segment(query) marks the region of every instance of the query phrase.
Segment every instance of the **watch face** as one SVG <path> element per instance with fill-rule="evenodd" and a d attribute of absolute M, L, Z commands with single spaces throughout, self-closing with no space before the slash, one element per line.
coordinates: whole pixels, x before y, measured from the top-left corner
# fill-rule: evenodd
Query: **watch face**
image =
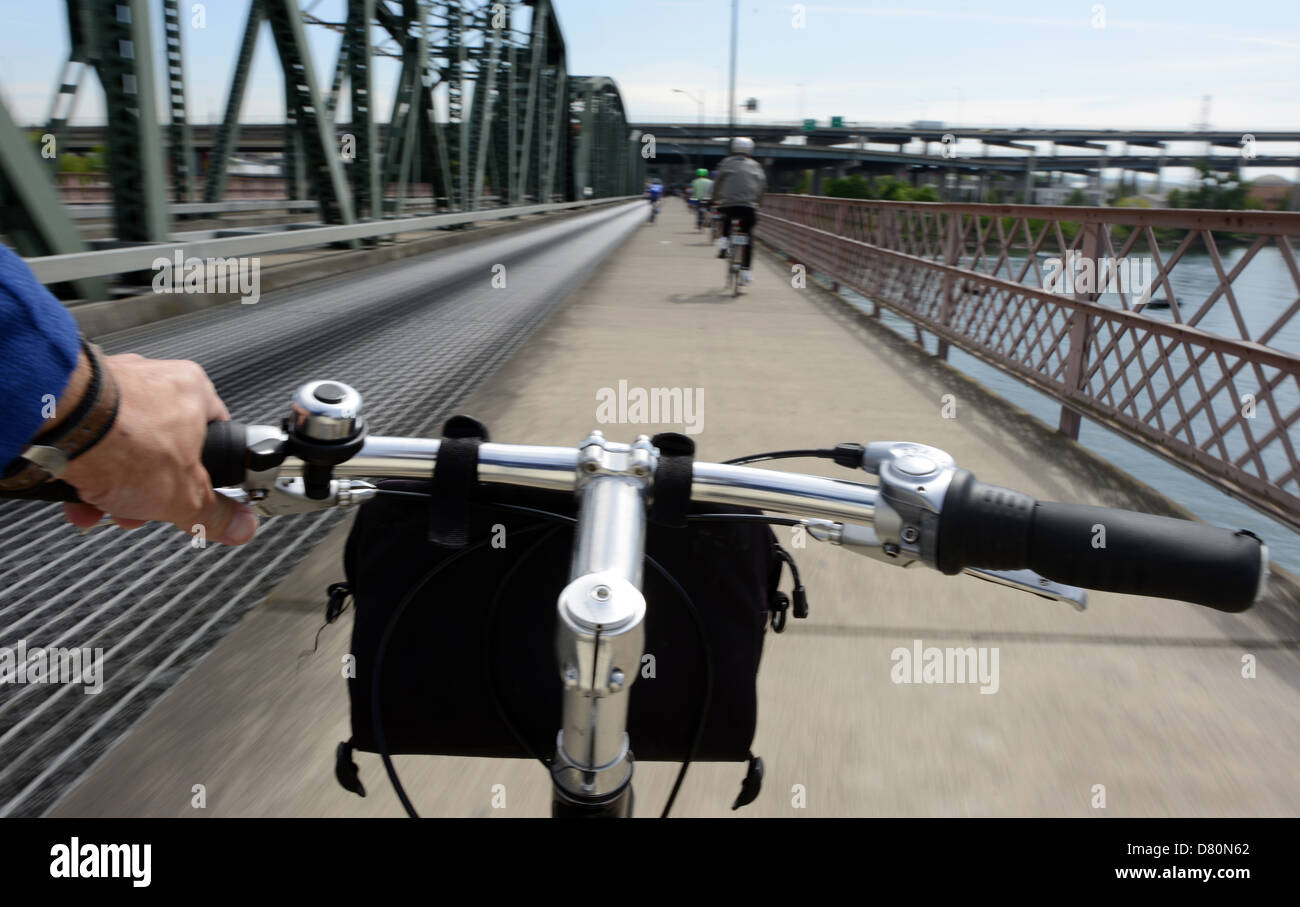
<path fill-rule="evenodd" d="M 65 452 L 59 448 L 45 445 L 30 445 L 20 454 L 21 458 L 28 461 L 48 473 L 51 478 L 58 478 L 66 468 L 68 462 L 68 458 Z"/>

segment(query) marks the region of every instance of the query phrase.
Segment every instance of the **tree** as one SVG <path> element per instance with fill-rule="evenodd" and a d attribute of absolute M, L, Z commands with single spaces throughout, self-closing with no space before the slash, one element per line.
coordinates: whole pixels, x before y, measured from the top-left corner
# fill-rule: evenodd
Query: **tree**
<path fill-rule="evenodd" d="M 1200 161 L 1196 168 L 1199 173 L 1199 184 L 1187 192 L 1180 207 L 1222 210 L 1240 210 L 1247 208 L 1246 199 L 1248 185 L 1239 178 L 1239 174 L 1232 174 L 1212 170 L 1208 161 Z"/>
<path fill-rule="evenodd" d="M 853 175 L 842 178 L 832 178 L 827 180 L 825 186 L 826 195 L 834 197 L 864 199 L 879 197 L 871 193 L 871 186 L 865 178 L 859 175 Z"/>

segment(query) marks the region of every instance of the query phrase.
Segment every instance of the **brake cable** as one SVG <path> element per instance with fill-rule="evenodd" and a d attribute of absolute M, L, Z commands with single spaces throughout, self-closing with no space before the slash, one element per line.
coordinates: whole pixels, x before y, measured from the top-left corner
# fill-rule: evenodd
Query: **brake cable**
<path fill-rule="evenodd" d="M 865 446 L 856 442 L 843 442 L 832 448 L 781 450 L 754 454 L 723 461 L 723 465 L 741 465 L 768 460 L 798 458 L 812 458 L 833 459 L 837 464 L 853 469 L 861 468 Z"/>

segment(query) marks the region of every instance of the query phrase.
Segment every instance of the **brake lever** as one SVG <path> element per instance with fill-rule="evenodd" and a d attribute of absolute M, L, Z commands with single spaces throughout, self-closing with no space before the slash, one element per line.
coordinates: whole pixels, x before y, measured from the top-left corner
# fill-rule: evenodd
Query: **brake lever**
<path fill-rule="evenodd" d="M 1084 589 L 1052 581 L 1029 569 L 1010 571 L 1004 571 L 975 568 L 967 568 L 961 572 L 975 578 L 1016 589 L 1051 600 L 1069 603 L 1076 611 L 1085 611 L 1087 604 L 1087 594 Z"/>
<path fill-rule="evenodd" d="M 239 503 L 247 505 L 263 516 L 276 516 L 312 512 L 329 509 L 339 506 L 345 507 L 365 503 L 377 495 L 379 489 L 371 483 L 354 479 L 330 479 L 328 494 L 323 498 L 312 498 L 307 495 L 305 480 L 300 477 L 277 477 L 269 487 L 248 487 L 251 483 L 246 483 L 245 487 L 215 489 L 221 494 Z"/>
<path fill-rule="evenodd" d="M 906 549 L 881 540 L 873 528 L 821 519 L 809 519 L 801 521 L 813 538 L 845 548 L 858 554 L 896 566 L 906 567 L 918 562 L 918 558 Z M 1077 611 L 1085 610 L 1087 602 L 1086 590 L 1050 580 L 1029 569 L 1010 571 L 970 568 L 962 572 L 967 575 L 1055 601 L 1067 602 Z"/>
<path fill-rule="evenodd" d="M 896 566 L 907 567 L 920 561 L 910 550 L 882 540 L 874 528 L 865 526 L 822 519 L 806 519 L 801 521 L 813 538 L 846 548 L 858 554 Z"/>

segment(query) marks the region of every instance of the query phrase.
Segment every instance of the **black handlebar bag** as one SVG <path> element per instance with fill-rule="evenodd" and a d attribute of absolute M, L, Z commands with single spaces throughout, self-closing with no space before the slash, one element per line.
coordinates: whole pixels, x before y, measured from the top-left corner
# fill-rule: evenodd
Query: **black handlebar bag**
<path fill-rule="evenodd" d="M 348 679 L 354 748 L 379 753 L 372 706 L 377 697 L 385 748 L 391 753 L 494 757 L 552 757 L 560 724 L 562 692 L 556 656 L 556 602 L 569 577 L 574 525 L 498 506 L 508 504 L 575 516 L 574 495 L 480 484 L 467 506 L 467 546 L 447 549 L 427 541 L 430 516 L 428 498 L 381 494 L 360 509 L 345 548 L 345 570 L 355 609 L 352 643 L 356 676 Z M 698 761 L 743 761 L 748 757 L 757 719 L 757 674 L 768 615 L 776 600 L 782 565 L 771 528 L 758 522 L 694 522 L 679 530 L 648 523 L 643 589 L 647 604 L 642 664 L 620 667 L 637 673 L 630 690 L 628 728 L 633 754 L 641 761 L 683 761 L 690 752 L 706 695 L 706 646 L 713 665 L 712 690 L 704 732 L 693 758 Z M 384 490 L 428 493 L 430 482 L 389 480 L 378 483 Z M 691 506 L 694 513 L 756 513 L 752 509 L 709 504 Z M 693 602 L 697 621 L 680 592 L 649 563 L 651 557 L 673 576 Z M 377 676 L 376 665 L 385 635 L 387 641 Z"/>

